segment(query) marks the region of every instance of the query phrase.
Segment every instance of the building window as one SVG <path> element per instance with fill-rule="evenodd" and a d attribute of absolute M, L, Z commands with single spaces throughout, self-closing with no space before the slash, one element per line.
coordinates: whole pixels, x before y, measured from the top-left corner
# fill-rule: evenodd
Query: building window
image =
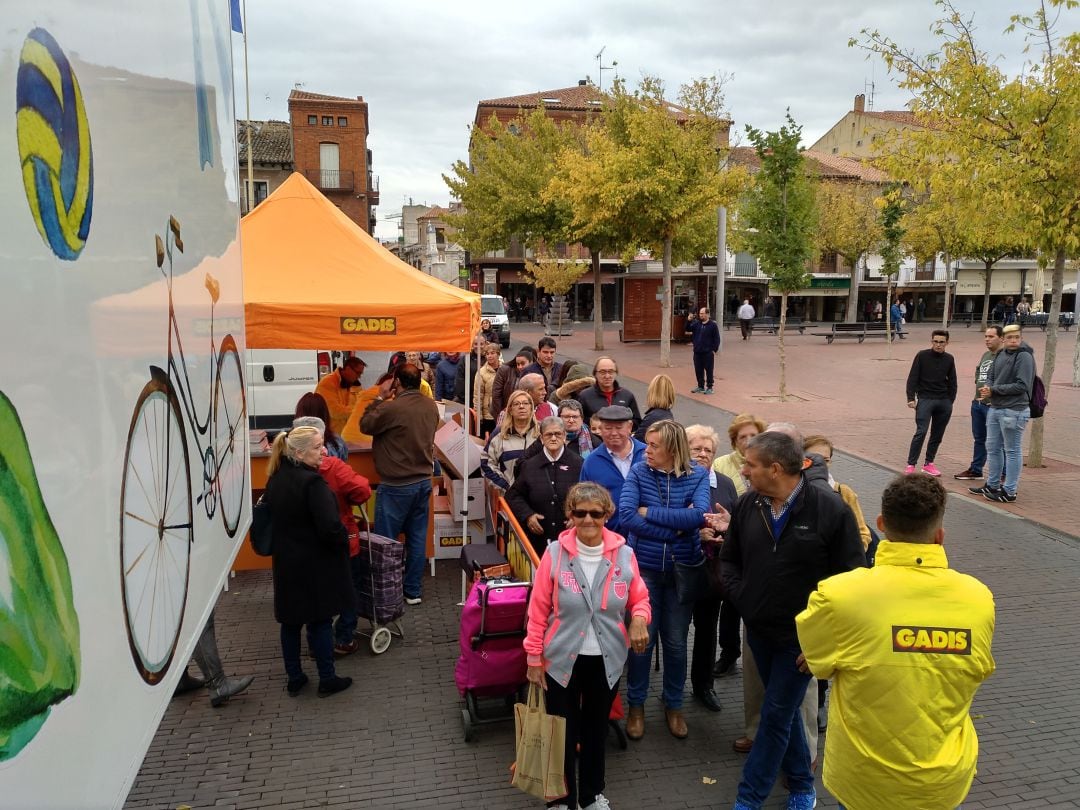
<path fill-rule="evenodd" d="M 315 126 L 318 122 L 318 117 L 315 115 L 308 115 L 307 119 L 308 125 Z"/>
<path fill-rule="evenodd" d="M 322 126 L 333 126 L 334 122 L 333 120 L 333 116 L 322 116 Z"/>
<path fill-rule="evenodd" d="M 335 143 L 320 143 L 320 187 L 324 189 L 335 189 L 340 187 L 339 156 L 339 145 Z"/>
<path fill-rule="evenodd" d="M 243 212 L 248 212 L 268 197 L 268 183 L 264 180 L 255 180 L 250 183 L 245 178 L 244 183 L 246 193 L 243 203 Z"/>
<path fill-rule="evenodd" d="M 340 127 L 348 127 L 348 121 L 346 117 L 337 117 L 337 125 Z"/>

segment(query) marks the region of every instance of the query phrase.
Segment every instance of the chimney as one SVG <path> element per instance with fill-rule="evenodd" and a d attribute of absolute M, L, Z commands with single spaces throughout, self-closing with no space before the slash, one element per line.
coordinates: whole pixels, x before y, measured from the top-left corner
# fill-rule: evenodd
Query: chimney
<path fill-rule="evenodd" d="M 578 81 L 578 86 L 585 86 L 587 85 L 587 81 L 586 79 L 582 79 Z"/>
<path fill-rule="evenodd" d="M 857 94 L 854 99 L 854 106 L 853 108 L 854 112 L 861 113 L 865 111 L 865 94 Z"/>

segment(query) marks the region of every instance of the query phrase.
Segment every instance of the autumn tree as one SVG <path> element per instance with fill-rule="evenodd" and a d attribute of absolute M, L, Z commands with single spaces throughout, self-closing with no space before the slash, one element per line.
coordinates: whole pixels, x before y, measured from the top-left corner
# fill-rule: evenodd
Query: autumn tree
<path fill-rule="evenodd" d="M 778 346 L 780 366 L 779 398 L 787 402 L 785 346 L 784 342 L 788 295 L 809 285 L 808 263 L 813 254 L 817 217 L 814 183 L 806 173 L 805 162 L 799 147 L 802 127 L 796 124 L 788 111 L 785 124 L 773 132 L 763 132 L 748 126 L 746 136 L 755 149 L 760 165 L 750 188 L 738 204 L 737 227 L 734 232 L 735 245 L 754 254 L 770 279 L 769 286 L 781 292 Z"/>
<path fill-rule="evenodd" d="M 912 92 L 915 117 L 925 128 L 906 132 L 915 155 L 955 164 L 956 193 L 976 197 L 989 186 L 1000 190 L 1009 209 L 1024 211 L 1023 228 L 1028 238 L 1024 241 L 1054 256 L 1048 331 L 1041 373 L 1048 387 L 1055 371 L 1061 298 L 1066 258 L 1080 251 L 1080 143 L 1076 122 L 1080 120 L 1080 34 L 1074 32 L 1063 36 L 1058 33 L 1061 15 L 1069 15 L 1077 6 L 1076 0 L 1040 0 L 1031 15 L 1014 15 L 1008 33 L 1022 32 L 1026 40 L 1025 61 L 1014 75 L 1007 75 L 976 39 L 973 19 L 965 16 L 948 0 L 937 0 L 943 16 L 933 27 L 940 45 L 930 54 L 918 54 L 877 31 L 863 30 L 861 38 L 851 42 L 881 56 L 890 72 L 898 75 L 900 86 Z M 1042 465 L 1043 441 L 1042 420 L 1035 420 L 1028 464 Z"/>
<path fill-rule="evenodd" d="M 624 249 L 645 248 L 662 257 L 663 271 L 660 366 L 669 367 L 672 318 L 671 269 L 674 262 L 697 259 L 711 248 L 710 231 L 702 226 L 706 217 L 714 219 L 716 208 L 733 198 L 745 176 L 740 171 L 724 172 L 719 168 L 727 119 L 722 114 L 722 82 L 718 79 L 704 79 L 683 88 L 679 100 L 700 106 L 676 108 L 664 98 L 664 84 L 656 77 L 646 77 L 633 92 L 617 81 L 603 113 L 602 125 L 588 128 L 584 150 L 564 150 L 560 158 L 558 178 L 552 188 L 553 194 L 567 201 L 573 212 L 573 234 L 596 232 L 607 235 Z"/>
<path fill-rule="evenodd" d="M 893 281 L 898 276 L 903 255 L 903 243 L 904 231 L 902 221 L 903 213 L 902 190 L 897 186 L 893 186 L 879 201 L 880 212 L 878 217 L 882 235 L 881 254 L 883 265 L 881 273 L 886 277 L 886 297 L 885 306 L 886 338 L 890 360 L 892 356 L 893 327 L 892 322 Z"/>
<path fill-rule="evenodd" d="M 858 266 L 862 258 L 876 249 L 882 238 L 882 230 L 876 201 L 880 193 L 877 186 L 861 182 L 823 180 L 818 183 L 817 194 L 818 225 L 817 234 L 818 247 L 822 252 L 838 254 L 850 267 L 851 279 L 845 318 L 846 323 L 855 323 L 857 316 L 858 288 Z"/>

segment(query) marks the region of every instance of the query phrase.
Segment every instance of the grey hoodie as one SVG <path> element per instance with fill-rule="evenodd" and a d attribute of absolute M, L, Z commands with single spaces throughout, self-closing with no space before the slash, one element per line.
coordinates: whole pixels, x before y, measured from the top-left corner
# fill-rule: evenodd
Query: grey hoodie
<path fill-rule="evenodd" d="M 988 373 L 986 383 L 991 388 L 990 407 L 999 408 L 1021 411 L 1028 408 L 1035 374 L 1035 364 L 1033 351 L 1030 345 L 1023 342 L 1016 350 L 1003 349 L 996 354 L 992 365 Z"/>

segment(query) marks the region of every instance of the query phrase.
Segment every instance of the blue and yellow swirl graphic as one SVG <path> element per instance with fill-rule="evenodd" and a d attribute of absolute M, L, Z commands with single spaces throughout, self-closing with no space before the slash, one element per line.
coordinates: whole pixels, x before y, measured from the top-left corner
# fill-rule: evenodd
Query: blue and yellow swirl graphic
<path fill-rule="evenodd" d="M 35 28 L 26 38 L 20 56 L 16 88 L 18 146 L 27 200 L 39 233 L 56 255 L 63 260 L 76 260 L 84 247 L 89 233 L 93 206 L 93 162 L 89 126 L 80 87 L 66 56 L 54 38 L 43 28 Z"/>

